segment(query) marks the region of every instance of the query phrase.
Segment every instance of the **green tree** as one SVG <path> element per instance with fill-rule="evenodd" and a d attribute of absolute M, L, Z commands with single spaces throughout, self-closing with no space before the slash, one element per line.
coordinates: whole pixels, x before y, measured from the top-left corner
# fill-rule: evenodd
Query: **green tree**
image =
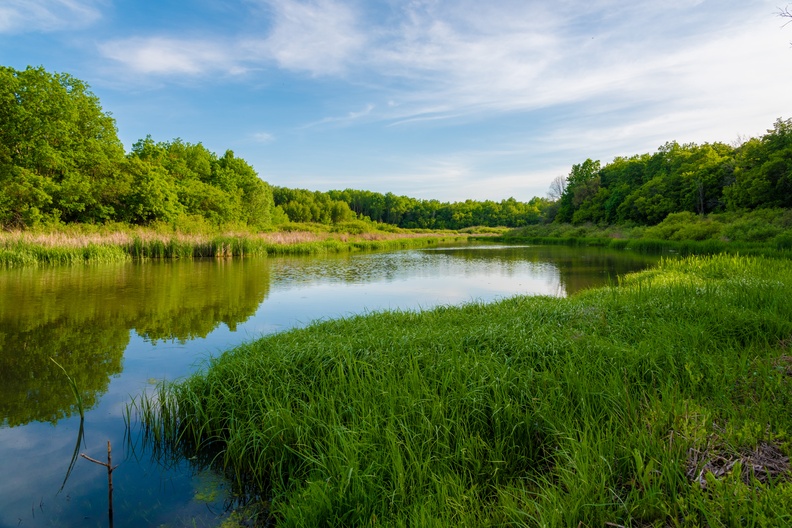
<path fill-rule="evenodd" d="M 562 222 L 571 222 L 575 212 L 585 200 L 587 197 L 595 195 L 599 187 L 599 181 L 598 174 L 601 168 L 599 161 L 588 159 L 582 163 L 574 165 L 566 181 L 566 186 L 559 201 L 559 207 L 556 216 L 556 220 Z"/>
<path fill-rule="evenodd" d="M 792 119 L 778 119 L 773 126 L 762 138 L 750 140 L 737 149 L 734 172 L 734 183 L 724 190 L 725 200 L 730 209 L 746 209 L 781 207 L 792 207 Z"/>
<path fill-rule="evenodd" d="M 21 71 L 8 67 L 0 67 L 0 196 L 0 225 L 16 227 L 29 227 L 40 222 L 62 221 L 69 222 L 100 222 L 113 218 L 120 199 L 113 187 L 118 168 L 124 157 L 123 147 L 118 139 L 114 119 L 102 110 L 98 99 L 83 82 L 65 73 L 48 73 L 42 68 L 28 68 Z"/>
<path fill-rule="evenodd" d="M 132 156 L 126 163 L 127 170 L 132 177 L 132 184 L 130 193 L 125 197 L 125 220 L 138 224 L 146 224 L 158 221 L 171 223 L 176 220 L 184 211 L 184 207 L 179 200 L 178 191 L 175 181 L 161 166 L 154 165 Z"/>

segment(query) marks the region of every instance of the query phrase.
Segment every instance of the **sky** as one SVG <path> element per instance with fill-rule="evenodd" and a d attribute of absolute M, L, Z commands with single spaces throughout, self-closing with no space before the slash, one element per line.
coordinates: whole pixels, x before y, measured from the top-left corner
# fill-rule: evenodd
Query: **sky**
<path fill-rule="evenodd" d="M 777 14 L 788 4 L 774 0 L 37 0 L 0 0 L 0 65 L 23 69 L 29 65 L 66 73 L 85 81 L 114 119 L 126 149 L 149 134 L 156 141 L 182 140 L 201 144 L 220 155 L 229 149 L 252 165 L 261 178 L 273 185 L 322 191 L 351 188 L 444 201 L 521 199 L 547 195 L 551 181 L 589 157 L 606 164 L 616 157 L 653 152 L 668 141 L 733 143 L 765 133 L 778 118 L 792 118 L 792 26 Z"/>

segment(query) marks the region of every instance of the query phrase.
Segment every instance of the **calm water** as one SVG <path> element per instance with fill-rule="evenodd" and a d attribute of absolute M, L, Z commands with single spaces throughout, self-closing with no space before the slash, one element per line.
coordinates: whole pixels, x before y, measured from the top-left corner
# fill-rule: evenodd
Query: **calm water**
<path fill-rule="evenodd" d="M 210 472 L 194 472 L 186 465 L 163 468 L 136 442 L 125 438 L 124 408 L 132 397 L 152 388 L 159 380 L 178 378 L 200 369 L 205 359 L 246 340 L 319 320 L 384 309 L 421 309 L 438 305 L 491 300 L 522 294 L 563 296 L 616 279 L 616 275 L 645 268 L 657 258 L 595 249 L 484 245 L 325 257 L 192 261 L 0 271 L 0 527 L 59 526 L 107 526 L 107 476 L 105 468 L 78 457 L 69 478 L 63 484 L 76 447 L 81 420 L 64 374 L 49 358 L 55 358 L 76 381 L 85 403 L 84 440 L 78 451 L 97 459 L 106 459 L 108 440 L 113 445 L 115 526 L 216 526 L 222 521 L 227 499 L 222 481 Z"/>

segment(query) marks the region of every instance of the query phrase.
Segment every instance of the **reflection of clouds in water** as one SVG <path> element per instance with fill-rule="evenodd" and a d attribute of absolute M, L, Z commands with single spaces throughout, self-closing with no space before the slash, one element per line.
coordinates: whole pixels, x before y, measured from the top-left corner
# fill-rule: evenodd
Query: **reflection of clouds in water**
<path fill-rule="evenodd" d="M 0 428 L 0 455 L 4 478 L 0 479 L 0 495 L 3 499 L 3 507 L 0 511 L 0 526 L 36 526 L 36 515 L 43 517 L 64 506 L 61 500 L 55 501 L 51 498 L 60 488 L 66 473 L 75 444 L 79 427 L 79 419 L 62 420 L 57 429 L 49 424 L 36 423 L 24 427 Z M 61 493 L 65 498 L 71 489 L 85 490 L 102 483 L 97 481 L 95 468 L 82 466 L 78 463 L 70 476 L 66 487 Z"/>
<path fill-rule="evenodd" d="M 325 284 L 337 282 L 354 283 L 369 283 L 383 281 L 412 280 L 417 277 L 434 277 L 440 279 L 459 275 L 468 277 L 500 275 L 512 276 L 517 274 L 540 275 L 550 274 L 555 267 L 552 263 L 526 261 L 524 250 L 530 246 L 468 246 L 461 248 L 435 248 L 376 254 L 356 254 L 324 259 L 285 259 L 273 262 L 271 273 L 272 289 L 287 289 L 320 283 Z M 523 291 L 512 291 L 516 294 Z"/>

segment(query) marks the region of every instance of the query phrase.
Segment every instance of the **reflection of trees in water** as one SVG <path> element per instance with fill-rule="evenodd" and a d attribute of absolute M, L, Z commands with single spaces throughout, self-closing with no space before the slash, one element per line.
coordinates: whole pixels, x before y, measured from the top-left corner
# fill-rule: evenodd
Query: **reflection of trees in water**
<path fill-rule="evenodd" d="M 233 261 L 189 262 L 162 264 L 170 269 L 166 272 L 144 273 L 141 279 L 141 289 L 146 292 L 156 292 L 155 298 L 149 299 L 141 306 L 133 325 L 138 334 L 151 341 L 176 339 L 182 341 L 205 337 L 222 322 L 232 331 L 236 330 L 236 325 L 245 321 L 253 314 L 269 293 L 269 265 L 265 259 L 238 259 Z"/>
<path fill-rule="evenodd" d="M 88 326 L 71 326 L 66 320 L 57 320 L 17 333 L 4 322 L 0 323 L 0 422 L 12 426 L 21 425 L 34 421 L 45 421 L 53 423 L 77 411 L 76 402 L 63 372 L 47 358 L 52 357 L 58 361 L 75 381 L 82 395 L 84 408 L 88 409 L 95 405 L 100 395 L 106 392 L 110 377 L 121 372 L 123 354 L 129 339 L 129 330 L 106 323 L 92 324 Z"/>
<path fill-rule="evenodd" d="M 559 283 L 560 293 L 571 293 L 603 282 L 603 278 L 642 269 L 657 258 L 592 248 L 579 249 L 560 246 L 536 247 L 509 247 L 491 250 L 470 248 L 344 255 L 330 257 L 157 262 L 111 266 L 13 270 L 0 272 L 0 422 L 15 426 L 33 421 L 55 421 L 73 412 L 74 401 L 62 372 L 47 358 L 54 357 L 74 377 L 82 391 L 86 408 L 90 408 L 108 388 L 110 377 L 121 372 L 123 355 L 132 329 L 147 340 L 187 340 L 206 336 L 222 322 L 232 330 L 253 315 L 273 287 L 289 288 L 299 284 L 322 282 L 363 283 L 412 277 L 454 274 L 498 273 L 508 276 L 528 269 Z"/>
<path fill-rule="evenodd" d="M 433 250 L 474 263 L 485 263 L 496 266 L 505 274 L 511 274 L 528 264 L 542 274 L 548 274 L 547 268 L 552 267 L 559 281 L 559 293 L 573 294 L 584 289 L 602 285 L 610 279 L 615 283 L 617 276 L 645 269 L 659 260 L 657 256 L 636 254 L 625 251 L 610 250 L 601 248 L 579 248 L 563 246 L 505 246 L 494 249 L 478 248 L 474 247 L 461 249 Z"/>
<path fill-rule="evenodd" d="M 377 281 L 390 281 L 415 276 L 454 274 L 460 275 L 489 274 L 514 275 L 528 272 L 560 281 L 558 294 L 572 294 L 583 289 L 601 285 L 609 278 L 615 282 L 617 276 L 644 269 L 657 261 L 659 257 L 599 248 L 578 248 L 563 246 L 466 246 L 413 251 L 331 256 L 326 258 L 296 257 L 278 258 L 271 261 L 272 288 L 283 288 L 320 282 L 365 283 Z"/>
<path fill-rule="evenodd" d="M 76 411 L 74 399 L 61 370 L 47 358 L 54 357 L 75 380 L 82 393 L 85 408 L 91 408 L 108 388 L 110 377 L 122 371 L 122 358 L 132 329 L 151 341 L 204 337 L 222 322 L 232 329 L 250 317 L 268 294 L 269 280 L 266 261 L 243 260 L 230 262 L 212 260 L 131 265 L 6 271 L 0 275 L 0 424 L 19 425 L 35 421 L 55 421 Z"/>

